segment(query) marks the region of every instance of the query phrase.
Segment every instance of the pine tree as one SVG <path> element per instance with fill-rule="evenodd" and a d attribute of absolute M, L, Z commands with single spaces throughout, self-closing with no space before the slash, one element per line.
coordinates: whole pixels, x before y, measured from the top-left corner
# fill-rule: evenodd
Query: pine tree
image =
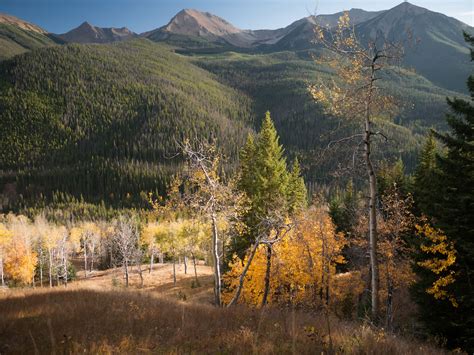
<path fill-rule="evenodd" d="M 288 200 L 287 193 L 290 175 L 287 170 L 286 160 L 283 147 L 279 143 L 279 138 L 269 112 L 267 112 L 262 124 L 261 129 L 255 140 L 250 136 L 241 152 L 240 159 L 240 178 L 238 183 L 239 189 L 247 195 L 249 206 L 243 217 L 243 221 L 246 228 L 245 232 L 238 239 L 234 240 L 233 250 L 242 260 L 246 251 L 255 240 L 255 236 L 259 234 L 258 227 L 261 220 L 277 209 L 284 211 L 288 210 Z"/>
<path fill-rule="evenodd" d="M 242 220 L 244 227 L 239 238 L 234 239 L 232 249 L 242 261 L 251 244 L 257 245 L 263 242 L 266 246 L 266 268 L 262 301 L 262 306 L 266 304 L 270 289 L 270 283 L 272 256 L 272 251 L 276 240 L 269 241 L 270 236 L 268 226 L 263 226 L 261 222 L 272 219 L 277 215 L 281 219 L 291 215 L 304 205 L 306 200 L 306 191 L 304 182 L 300 175 L 299 162 L 295 160 L 292 171 L 288 171 L 283 147 L 279 143 L 279 138 L 269 112 L 267 112 L 260 131 L 255 141 L 250 136 L 241 153 L 241 165 L 239 187 L 247 196 L 247 205 L 244 209 Z M 241 289 L 241 285 L 234 298 L 230 304 L 236 302 Z M 271 229 L 276 230 L 282 227 L 275 225 Z"/>
<path fill-rule="evenodd" d="M 307 192 L 304 180 L 301 175 L 301 171 L 299 162 L 297 158 L 295 158 L 290 174 L 289 178 L 288 189 L 288 199 L 289 213 L 292 214 L 299 211 L 306 206 L 307 202 Z"/>
<path fill-rule="evenodd" d="M 414 186 L 414 190 L 416 205 L 420 213 L 433 217 L 435 198 L 438 192 L 436 187 L 439 177 L 439 169 L 436 161 L 437 149 L 437 144 L 433 132 L 430 131 L 420 155 L 418 166 L 415 173 Z"/>
<path fill-rule="evenodd" d="M 447 148 L 446 156 L 437 155 L 437 163 L 440 170 L 439 179 L 439 186 L 430 186 L 435 189 L 432 213 L 435 226 L 445 233 L 448 243 L 454 243 L 456 258 L 454 281 L 450 288 L 458 307 L 442 307 L 439 301 L 435 308 L 432 304 L 419 303 L 426 311 L 422 313 L 430 316 L 424 319 L 429 328 L 436 333 L 444 336 L 448 339 L 449 345 L 461 347 L 469 353 L 474 352 L 474 220 L 473 216 L 474 204 L 474 75 L 468 79 L 468 87 L 471 94 L 471 102 L 456 98 L 447 100 L 452 112 L 447 115 L 447 122 L 451 131 L 445 134 L 434 132 L 434 136 Z M 465 34 L 466 39 L 473 47 L 474 43 L 474 37 Z M 433 319 L 432 315 L 434 308 L 439 315 L 438 319 Z M 471 49 L 471 59 L 474 60 L 474 55 Z"/>

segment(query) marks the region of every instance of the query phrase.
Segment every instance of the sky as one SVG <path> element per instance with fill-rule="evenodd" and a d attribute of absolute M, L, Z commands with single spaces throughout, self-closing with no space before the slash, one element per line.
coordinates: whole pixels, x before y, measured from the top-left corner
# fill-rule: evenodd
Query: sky
<path fill-rule="evenodd" d="M 403 0 L 243 0 L 122 0 L 0 0 L 0 13 L 6 13 L 36 24 L 53 33 L 64 33 L 86 21 L 94 25 L 102 27 L 127 27 L 135 32 L 140 33 L 165 25 L 178 12 L 184 8 L 193 8 L 198 10 L 210 12 L 223 18 L 242 29 L 273 29 L 287 26 L 294 21 L 313 13 L 322 14 L 334 13 L 352 8 L 361 8 L 365 10 L 385 10 L 397 5 Z M 438 12 L 454 17 L 474 27 L 474 0 L 412 0 L 411 3 Z"/>

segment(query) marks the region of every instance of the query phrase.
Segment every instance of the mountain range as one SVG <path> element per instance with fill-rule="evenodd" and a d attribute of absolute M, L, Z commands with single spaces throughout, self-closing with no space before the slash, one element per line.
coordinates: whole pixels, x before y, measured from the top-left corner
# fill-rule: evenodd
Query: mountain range
<path fill-rule="evenodd" d="M 50 34 L 37 26 L 7 15 L 0 15 L 0 58 L 5 58 L 34 48 L 62 43 L 109 43 L 134 38 L 139 36 L 158 42 L 166 42 L 187 53 L 199 51 L 220 51 L 271 52 L 308 50 L 314 48 L 314 24 L 330 28 L 335 27 L 341 14 L 310 16 L 297 21 L 284 28 L 272 30 L 242 30 L 223 19 L 212 14 L 191 9 L 186 9 L 179 12 L 164 26 L 138 35 L 127 28 L 101 28 L 85 22 L 78 27 L 64 34 Z M 466 58 L 468 50 L 462 35 L 463 31 L 473 32 L 473 28 L 453 18 L 405 2 L 393 8 L 385 11 L 373 12 L 356 9 L 349 10 L 350 18 L 359 37 L 367 41 L 377 38 L 407 43 L 403 65 L 413 69 L 437 85 L 452 90 L 465 92 L 464 80 L 470 72 L 469 64 Z M 450 67 L 449 75 L 444 68 Z"/>
<path fill-rule="evenodd" d="M 258 127 L 265 111 L 270 110 L 289 158 L 299 157 L 308 186 L 334 183 L 333 174 L 352 154 L 342 147 L 328 155 L 322 154 L 330 141 L 352 133 L 354 128 L 324 114 L 319 106 L 312 101 L 307 92 L 308 83 L 336 79 L 333 73 L 313 60 L 313 54 L 318 51 L 313 42 L 315 23 L 331 29 L 342 14 L 309 16 L 277 30 L 242 30 L 213 14 L 188 9 L 180 12 L 165 25 L 139 35 L 125 28 L 100 28 L 86 22 L 65 34 L 52 34 L 37 26 L 8 15 L 0 15 L 0 206 L 25 205 L 28 197 L 35 201 L 41 196 L 48 198 L 57 193 L 65 193 L 94 202 L 123 203 L 134 206 L 143 202 L 142 194 L 151 191 L 163 192 L 169 179 L 180 167 L 180 162 L 167 158 L 176 152 L 176 143 L 186 137 L 217 138 L 219 147 L 228 157 L 228 170 L 237 160 L 239 148 L 249 132 Z M 470 73 L 468 49 L 463 40 L 462 31 L 473 32 L 473 28 L 454 19 L 407 3 L 376 13 L 353 8 L 349 13 L 357 34 L 364 43 L 376 37 L 398 42 L 410 37 L 415 44 L 407 46 L 403 66 L 387 75 L 381 84 L 399 103 L 400 110 L 389 120 L 377 120 L 377 127 L 387 133 L 388 143 L 380 143 L 379 158 L 385 160 L 402 159 L 410 171 L 414 168 L 423 135 L 432 127 L 443 131 L 447 97 L 464 97 L 466 79 Z M 2 191 L 7 186 L 16 193 L 6 199 Z"/>

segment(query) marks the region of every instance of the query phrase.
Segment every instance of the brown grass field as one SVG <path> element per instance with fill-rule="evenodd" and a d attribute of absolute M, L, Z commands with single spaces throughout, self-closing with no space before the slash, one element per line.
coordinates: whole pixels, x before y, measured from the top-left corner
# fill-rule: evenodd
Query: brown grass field
<path fill-rule="evenodd" d="M 182 265 L 178 270 L 178 284 L 173 286 L 171 265 L 157 265 L 151 274 L 144 272 L 144 288 L 139 288 L 139 275 L 132 275 L 131 286 L 125 290 L 120 269 L 92 273 L 88 279 L 80 279 L 66 287 L 4 290 L 0 292 L 0 354 L 86 353 L 103 354 L 114 353 L 135 354 L 146 353 L 169 354 L 324 354 L 332 353 L 351 354 L 444 354 L 440 349 L 412 340 L 407 340 L 360 324 L 343 322 L 335 319 L 330 320 L 331 338 L 329 334 L 326 319 L 318 314 L 291 309 L 271 308 L 256 310 L 241 306 L 228 309 L 218 309 L 212 305 L 212 283 L 211 268 L 199 265 L 198 270 L 201 287 L 192 288 L 193 274 L 184 275 Z"/>

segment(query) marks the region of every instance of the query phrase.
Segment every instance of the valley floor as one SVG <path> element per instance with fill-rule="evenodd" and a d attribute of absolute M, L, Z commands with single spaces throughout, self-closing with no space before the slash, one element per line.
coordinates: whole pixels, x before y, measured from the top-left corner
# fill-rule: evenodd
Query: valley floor
<path fill-rule="evenodd" d="M 260 354 L 281 353 L 306 354 L 314 353 L 375 354 L 442 354 L 442 351 L 425 344 L 402 339 L 367 326 L 330 319 L 331 333 L 329 337 L 327 320 L 319 314 L 298 310 L 269 308 L 258 310 L 240 306 L 229 309 L 218 309 L 212 305 L 212 276 L 210 267 L 198 266 L 200 287 L 195 287 L 193 269 L 189 268 L 186 276 L 183 265 L 177 266 L 177 285 L 173 285 L 172 264 L 156 265 L 152 273 L 144 272 L 144 287 L 140 288 L 140 280 L 135 270 L 128 289 L 123 286 L 121 270 L 94 271 L 86 280 L 79 271 L 79 279 L 65 287 L 26 289 L 8 289 L 0 292 L 0 353 L 170 353 L 174 354 L 191 353 L 232 353 L 241 354 L 256 353 Z"/>

